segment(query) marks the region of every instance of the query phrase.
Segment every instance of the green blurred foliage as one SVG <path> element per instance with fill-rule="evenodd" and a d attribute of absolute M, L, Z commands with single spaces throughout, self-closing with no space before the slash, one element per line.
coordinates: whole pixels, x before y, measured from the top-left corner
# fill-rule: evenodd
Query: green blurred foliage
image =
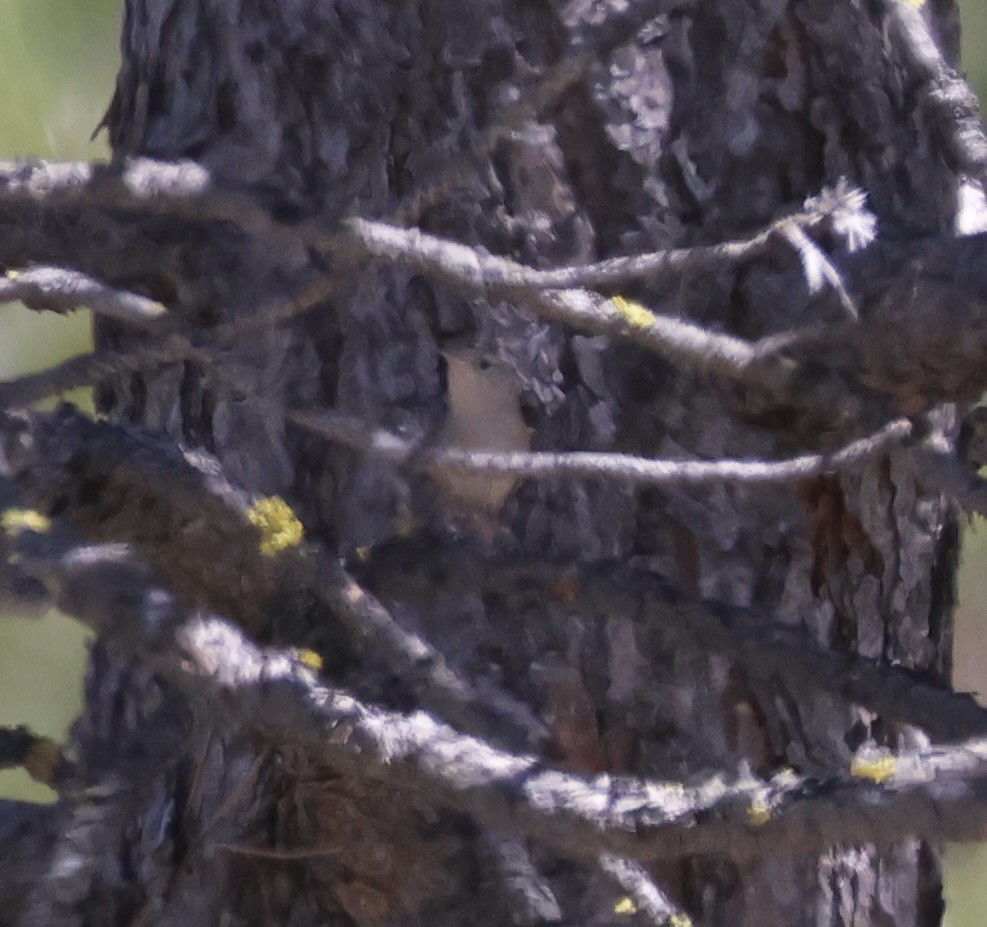
<path fill-rule="evenodd" d="M 0 104 L 0 157 L 38 156 L 54 158 L 105 157 L 106 145 L 89 142 L 109 100 L 118 63 L 117 47 L 122 5 L 121 0 L 4 0 L 0 5 L 0 85 L 4 88 Z"/>
<path fill-rule="evenodd" d="M 987 89 L 987 5 L 981 0 L 960 0 L 962 35 L 962 60 L 966 75 L 982 100 Z"/>
<path fill-rule="evenodd" d="M 103 139 L 89 140 L 110 98 L 118 57 L 117 46 L 122 0 L 0 0 L 0 158 L 34 155 L 53 158 L 103 158 L 107 153 Z M 39 623 L 0 619 L 0 724 L 27 723 L 40 733 L 59 738 L 79 708 L 85 633 L 74 623 L 52 613 Z M 61 359 L 86 348 L 89 338 L 89 320 L 83 312 L 69 318 L 28 313 L 16 307 L 0 307 L 0 377 L 9 377 Z M 969 535 L 961 578 L 961 609 L 958 620 L 959 685 L 987 692 L 987 578 L 987 527 L 981 526 Z M 946 921 L 952 927 L 979 924 L 987 905 L 987 846 L 950 847 L 946 872 L 950 905 Z M 981 0 L 961 0 L 964 31 L 963 58 L 968 74 L 982 98 L 987 87 L 987 5 Z M 51 794 L 18 772 L 0 773 L 0 795 L 46 800 Z"/>
<path fill-rule="evenodd" d="M 106 158 L 107 146 L 101 139 L 90 141 L 111 96 L 118 59 L 117 50 L 122 0 L 0 0 L 0 158 L 36 155 L 48 158 Z M 68 725 L 79 711 L 86 634 L 80 625 L 52 612 L 39 622 L 0 618 L 0 725 L 27 724 L 35 731 L 62 740 Z M 27 372 L 85 350 L 90 341 L 89 315 L 81 311 L 70 316 L 31 313 L 19 306 L 0 306 L 0 378 Z M 51 799 L 52 793 L 19 770 L 0 772 L 0 796 L 42 801 Z"/>
<path fill-rule="evenodd" d="M 960 605 L 956 618 L 955 655 L 955 683 L 957 687 L 987 695 L 987 569 L 987 522 L 978 518 L 965 533 L 962 564 L 959 583 Z M 980 924 L 987 909 L 987 844 L 955 844 L 947 849 L 945 864 L 947 907 L 944 927 L 972 927 Z M 987 99 L 987 5 L 981 0 L 961 0 L 962 59 L 965 72 L 981 100 Z"/>

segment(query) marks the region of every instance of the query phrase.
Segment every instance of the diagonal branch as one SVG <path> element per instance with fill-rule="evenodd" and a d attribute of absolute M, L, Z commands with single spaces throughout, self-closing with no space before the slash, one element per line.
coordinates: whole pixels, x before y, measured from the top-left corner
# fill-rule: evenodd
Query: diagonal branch
<path fill-rule="evenodd" d="M 224 692 L 280 740 L 301 742 L 336 768 L 386 780 L 428 795 L 494 826 L 507 827 L 575 859 L 593 859 L 606 852 L 646 861 L 705 853 L 741 858 L 782 851 L 807 852 L 840 843 L 882 842 L 912 835 L 936 839 L 971 839 L 987 831 L 987 740 L 973 740 L 953 748 L 931 748 L 897 756 L 875 766 L 857 762 L 849 775 L 817 783 L 784 772 L 767 782 L 742 777 L 730 782 L 718 774 L 693 786 L 604 775 L 591 780 L 546 767 L 540 758 L 505 753 L 484 742 L 458 734 L 419 711 L 403 716 L 368 707 L 342 691 L 321 689 L 299 668 L 276 653 L 257 650 L 235 629 L 216 620 L 197 619 L 181 626 L 178 643 L 205 688 Z"/>
<path fill-rule="evenodd" d="M 319 546 L 284 551 L 275 561 L 261 553 L 256 530 L 245 518 L 246 500 L 175 455 L 167 453 L 105 423 L 92 423 L 77 414 L 62 412 L 54 416 L 39 414 L 29 419 L 31 453 L 8 454 L 17 477 L 36 504 L 44 505 L 56 488 L 66 515 L 96 539 L 133 542 L 189 600 L 222 608 L 248 628 L 264 633 L 273 607 L 284 608 L 283 596 L 313 595 L 328 606 L 344 636 L 384 660 L 427 705 L 464 730 L 490 732 L 518 731 L 522 743 L 540 742 L 543 726 L 522 704 L 498 690 L 477 691 L 454 672 L 425 640 L 399 627 L 388 610 Z M 987 730 L 987 714 L 969 698 L 924 685 L 898 670 L 820 649 L 801 631 L 746 611 L 680 601 L 664 584 L 637 571 L 625 571 L 616 583 L 610 570 L 604 576 L 582 575 L 579 607 L 628 614 L 664 614 L 663 623 L 710 649 L 728 654 L 758 675 L 781 673 L 794 684 L 809 685 L 892 718 L 921 726 L 940 739 L 958 739 Z M 112 490 L 114 518 L 110 521 L 89 503 L 75 509 L 72 486 L 96 482 Z M 448 571 L 479 589 L 499 574 L 495 564 L 485 563 L 478 579 L 475 564 L 459 562 Z M 23 434 L 24 424 L 9 423 L 9 440 Z M 903 425 L 892 423 L 884 440 L 904 432 Z M 871 453 L 883 445 L 876 441 L 858 451 Z M 200 524 L 194 537 L 179 525 Z M 154 529 L 147 533 L 148 512 L 155 512 Z M 244 577 L 250 577 L 252 593 L 244 595 Z M 173 521 L 175 531 L 157 530 Z M 57 440 L 60 454 L 50 453 Z"/>
<path fill-rule="evenodd" d="M 574 590 L 575 602 L 568 607 L 580 614 L 630 615 L 640 622 L 663 627 L 682 649 L 699 646 L 706 652 L 721 654 L 739 665 L 752 677 L 771 681 L 780 677 L 794 694 L 806 690 L 824 693 L 845 703 L 865 706 L 885 719 L 921 728 L 938 741 L 954 742 L 987 735 L 987 712 L 972 696 L 930 684 L 903 669 L 848 653 L 844 654 L 824 648 L 801 627 L 780 624 L 774 617 L 761 611 L 694 599 L 656 575 L 619 564 L 602 564 L 596 568 L 481 560 L 467 550 L 428 550 L 428 563 L 446 577 L 447 589 L 510 597 L 512 590 L 529 590 L 533 584 L 548 601 L 560 580 Z M 384 597 L 414 601 L 421 582 L 428 582 L 418 551 L 412 547 L 377 553 L 365 570 L 368 583 Z"/>
<path fill-rule="evenodd" d="M 253 509 L 247 496 L 225 482 L 218 468 L 198 468 L 168 446 L 109 423 L 93 422 L 69 410 L 22 419 L 0 418 L 0 447 L 5 447 L 8 473 L 35 506 L 47 511 L 56 499 L 63 518 L 91 540 L 132 544 L 182 598 L 228 615 L 257 636 L 270 636 L 274 615 L 290 610 L 289 604 L 314 599 L 328 607 L 321 620 L 333 628 L 337 648 L 347 641 L 358 657 L 374 657 L 402 681 L 423 705 L 464 729 L 533 746 L 544 738 L 544 726 L 529 708 L 494 686 L 478 688 L 454 671 L 431 644 L 406 629 L 319 544 L 299 545 L 300 537 L 274 552 L 265 545 L 264 530 L 249 518 Z M 102 486 L 101 500 L 94 500 L 79 487 Z M 283 502 L 283 518 L 298 521 Z"/>
<path fill-rule="evenodd" d="M 737 264 L 766 252 L 775 236 L 787 240 L 806 263 L 805 252 L 811 247 L 815 263 L 843 300 L 849 300 L 837 270 L 805 232 L 829 228 L 845 239 L 853 252 L 869 244 L 876 235 L 876 219 L 865 207 L 866 198 L 862 192 L 843 181 L 806 202 L 804 211 L 782 217 L 749 238 L 612 258 L 589 264 L 541 270 L 449 240 L 437 238 L 418 229 L 360 218 L 351 218 L 343 224 L 368 254 L 413 265 L 418 269 L 438 272 L 448 281 L 476 290 L 557 289 L 612 289 L 641 279 L 660 280 L 692 270 L 710 270 L 721 264 Z"/>
<path fill-rule="evenodd" d="M 20 270 L 8 270 L 6 276 L 0 279 L 0 302 L 19 300 L 32 309 L 65 312 L 85 306 L 97 314 L 133 325 L 145 326 L 161 318 L 167 311 L 165 306 L 159 302 L 131 292 L 111 287 L 92 277 L 71 269 L 40 265 L 36 265 Z"/>
<path fill-rule="evenodd" d="M 627 913 L 642 912 L 650 922 L 658 927 L 669 927 L 676 924 L 692 924 L 692 920 L 677 907 L 654 882 L 646 870 L 638 862 L 603 853 L 600 858 L 600 868 L 610 876 L 628 895 L 632 903 L 632 910 Z"/>
<path fill-rule="evenodd" d="M 159 347 L 152 351 L 142 350 L 125 353 L 108 350 L 99 350 L 76 356 L 36 372 L 5 381 L 0 381 L 0 409 L 5 410 L 24 408 L 51 396 L 55 396 L 77 388 L 95 385 L 104 377 L 124 371 L 147 370 L 151 365 L 170 362 L 167 353 Z M 171 358 L 178 361 L 185 356 L 181 353 Z"/>
<path fill-rule="evenodd" d="M 954 747 L 856 758 L 847 775 L 816 782 L 783 771 L 770 780 L 715 775 L 689 785 L 604 775 L 588 779 L 548 767 L 540 757 L 506 752 L 478 739 L 460 734 L 421 711 L 401 714 L 370 706 L 340 690 L 323 688 L 302 661 L 284 651 L 260 649 L 229 623 L 200 613 L 188 614 L 124 546 L 79 547 L 59 526 L 43 531 L 27 531 L 9 539 L 23 566 L 48 585 L 61 608 L 92 625 L 111 642 L 141 655 L 150 666 L 208 708 L 246 719 L 281 745 L 296 744 L 338 772 L 376 779 L 473 816 L 479 822 L 538 841 L 571 858 L 593 862 L 603 853 L 645 861 L 706 853 L 741 858 L 785 851 L 810 852 L 840 843 L 881 842 L 913 835 L 933 839 L 970 839 L 987 831 L 987 738 L 972 739 Z"/>
<path fill-rule="evenodd" d="M 672 362 L 696 371 L 711 372 L 736 383 L 766 383 L 777 389 L 783 372 L 791 369 L 779 358 L 765 358 L 748 341 L 711 331 L 693 323 L 655 314 L 643 307 L 619 298 L 609 299 L 590 290 L 571 288 L 541 289 L 531 285 L 541 273 L 557 274 L 530 270 L 504 258 L 482 254 L 477 249 L 432 236 L 417 229 L 405 229 L 355 218 L 346 224 L 355 241 L 370 254 L 415 269 L 473 296 L 495 289 L 509 293 L 542 318 L 562 322 L 580 330 L 626 339 L 653 351 Z"/>

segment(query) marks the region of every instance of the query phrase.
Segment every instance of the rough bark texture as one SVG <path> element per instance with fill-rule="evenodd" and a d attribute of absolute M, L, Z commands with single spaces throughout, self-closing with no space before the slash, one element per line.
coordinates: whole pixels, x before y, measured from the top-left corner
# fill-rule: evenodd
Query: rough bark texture
<path fill-rule="evenodd" d="M 822 690 L 793 690 L 780 675 L 755 674 L 665 625 L 660 610 L 590 607 L 575 581 L 515 581 L 483 563 L 620 564 L 665 579 L 688 596 L 745 607 L 807 631 L 823 647 L 901 665 L 940 682 L 948 679 L 956 522 L 947 502 L 922 486 L 908 450 L 794 486 L 639 489 L 601 480 L 508 483 L 481 494 L 476 483 L 439 482 L 315 438 L 245 398 L 248 390 L 291 406 L 329 406 L 424 445 L 451 440 L 547 449 L 621 450 L 657 457 L 778 457 L 806 448 L 804 434 L 783 416 L 757 416 L 745 396 L 673 367 L 641 349 L 536 320 L 498 298 L 472 300 L 401 268 L 320 255 L 294 239 L 257 239 L 234 224 L 161 217 L 93 240 L 84 269 L 163 301 L 189 334 L 244 317 L 314 273 L 329 272 L 333 293 L 311 313 L 227 345 L 216 359 L 237 381 L 191 360 L 110 375 L 97 392 L 102 411 L 216 456 L 230 481 L 250 493 L 289 498 L 312 536 L 321 538 L 396 614 L 473 682 L 494 681 L 528 704 L 549 728 L 544 754 L 563 769 L 681 780 L 720 768 L 768 774 L 784 765 L 820 778 L 846 766 L 862 741 L 896 744 L 897 727 Z M 956 220 L 959 179 L 940 121 L 890 33 L 884 4 L 826 0 L 702 0 L 678 5 L 587 70 L 552 106 L 501 144 L 419 216 L 422 229 L 544 267 L 748 235 L 844 176 L 867 190 L 883 236 L 950 233 Z M 28 923 L 449 925 L 511 922 L 490 836 L 466 816 L 314 761 L 303 748 L 271 742 L 245 718 L 207 720 L 138 664 L 95 646 L 84 714 L 73 734 L 79 787 L 96 789 L 90 819 L 67 808 L 50 813 L 51 834 L 71 820 L 72 833 L 51 852 L 42 831 L 32 835 L 50 875 L 11 892 Z M 250 196 L 284 222 L 315 221 L 332 230 L 347 216 L 387 217 L 617 3 L 537 0 L 127 0 L 121 75 L 106 122 L 115 153 L 200 161 L 222 187 Z M 942 908 L 937 848 L 908 839 L 894 845 L 749 859 L 683 858 L 652 870 L 672 899 L 706 926 L 936 924 Z M 673 288 L 636 284 L 625 293 L 655 309 L 753 339 L 811 321 L 816 310 L 796 254 L 783 244 L 743 266 L 683 276 Z M 613 882 L 589 865 L 558 859 L 532 846 L 569 924 L 627 923 Z M 205 602 L 277 643 L 329 649 L 318 606 L 284 606 L 253 576 L 241 603 Z M 97 505 L 93 523 L 74 522 L 88 536 L 154 547 L 154 533 L 182 530 L 151 510 L 144 526 L 120 526 Z M 337 680 L 400 708 L 408 697 L 342 656 Z M 950 59 L 957 47 L 954 5 L 938 0 L 925 11 Z M 97 329 L 101 347 L 135 348 L 148 338 L 104 320 Z M 18 229 L 23 255 L 36 257 L 41 229 Z M 117 796 L 102 815 L 100 786 Z"/>

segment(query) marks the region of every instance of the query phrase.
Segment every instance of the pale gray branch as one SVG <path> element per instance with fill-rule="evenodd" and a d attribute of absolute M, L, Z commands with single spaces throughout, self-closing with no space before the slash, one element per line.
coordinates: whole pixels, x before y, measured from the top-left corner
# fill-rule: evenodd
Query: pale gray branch
<path fill-rule="evenodd" d="M 9 270 L 5 277 L 0 278 L 0 302 L 19 300 L 32 309 L 66 312 L 85 306 L 95 313 L 134 325 L 146 325 L 162 317 L 167 311 L 163 304 L 141 295 L 111 287 L 92 277 L 71 269 L 41 265 L 36 265 L 20 270 Z"/>
<path fill-rule="evenodd" d="M 126 158 L 114 163 L 21 161 L 0 161 L 0 201 L 37 203 L 43 205 L 78 205 L 90 208 L 122 210 L 143 215 L 169 215 L 201 222 L 230 222 L 251 233 L 276 239 L 288 236 L 320 251 L 331 250 L 335 243 L 331 233 L 312 223 L 284 224 L 274 219 L 267 210 L 249 197 L 218 187 L 207 169 L 193 161 L 162 161 L 146 158 Z"/>
<path fill-rule="evenodd" d="M 542 758 L 507 753 L 479 740 L 461 735 L 422 712 L 401 715 L 368 706 L 342 691 L 322 688 L 298 662 L 255 647 L 236 629 L 216 619 L 194 619 L 179 630 L 178 641 L 197 683 L 224 693 L 242 712 L 283 742 L 299 742 L 337 768 L 415 789 L 493 826 L 513 830 L 576 859 L 595 860 L 604 852 L 646 861 L 707 852 L 741 858 L 782 851 L 807 852 L 840 843 L 881 842 L 908 834 L 938 839 L 972 839 L 987 830 L 983 777 L 987 774 L 987 741 L 977 739 L 953 748 L 932 748 L 855 764 L 850 774 L 815 783 L 785 771 L 767 782 L 747 777 L 731 779 L 718 774 L 692 785 L 604 775 L 588 779 L 547 767 Z"/>
<path fill-rule="evenodd" d="M 839 293 L 841 302 L 852 300 L 846 292 L 837 269 L 804 231 L 829 225 L 832 219 L 828 211 L 819 208 L 781 218 L 749 238 L 611 258 L 589 264 L 546 269 L 533 268 L 512 260 L 452 241 L 431 236 L 419 230 L 361 218 L 349 219 L 345 224 L 366 251 L 374 256 L 414 264 L 424 270 L 441 270 L 445 279 L 473 289 L 609 289 L 641 279 L 657 279 L 691 270 L 709 269 L 722 264 L 735 264 L 763 253 L 776 235 L 783 236 L 802 257 L 810 249 L 826 280 Z M 856 192 L 845 185 L 840 194 L 832 198 L 834 208 Z"/>
<path fill-rule="evenodd" d="M 623 481 L 637 485 L 665 485 L 715 482 L 758 483 L 790 481 L 834 471 L 867 459 L 908 437 L 914 428 L 907 419 L 896 419 L 871 435 L 850 443 L 836 452 L 812 454 L 776 461 L 754 460 L 715 460 L 709 461 L 653 459 L 617 453 L 575 452 L 501 452 L 440 448 L 420 449 L 391 433 L 367 428 L 358 421 L 327 410 L 289 410 L 286 417 L 309 430 L 368 454 L 428 473 L 451 471 L 507 475 L 538 479 L 603 478 Z"/>
<path fill-rule="evenodd" d="M 644 867 L 635 861 L 603 853 L 600 858 L 600 867 L 626 892 L 633 903 L 635 911 L 641 911 L 651 923 L 660 927 L 675 923 L 692 923 L 691 919 L 676 906 L 655 883 Z"/>
<path fill-rule="evenodd" d="M 522 282 L 525 269 L 506 259 L 482 254 L 474 248 L 426 234 L 417 229 L 403 229 L 385 224 L 354 219 L 347 226 L 355 240 L 373 256 L 404 264 L 471 294 L 498 287 L 509 290 L 542 318 L 566 323 L 576 328 L 631 340 L 673 361 L 696 370 L 713 370 L 733 380 L 744 381 L 750 379 L 752 367 L 762 358 L 749 343 L 735 337 L 713 332 L 692 323 L 655 314 L 638 305 L 610 299 L 586 289 L 539 289 Z M 489 261 L 496 268 L 488 278 Z M 505 283 L 516 271 L 515 283 Z"/>

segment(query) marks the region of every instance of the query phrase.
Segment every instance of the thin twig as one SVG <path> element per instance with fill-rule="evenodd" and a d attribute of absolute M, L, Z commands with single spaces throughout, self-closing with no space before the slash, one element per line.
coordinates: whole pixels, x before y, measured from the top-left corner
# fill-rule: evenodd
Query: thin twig
<path fill-rule="evenodd" d="M 778 224 L 780 234 L 789 242 L 799 255 L 810 292 L 814 293 L 821 289 L 823 281 L 836 293 L 842 307 L 849 318 L 855 320 L 859 319 L 859 311 L 845 284 L 842 275 L 827 255 L 806 233 L 800 225 L 792 221 L 783 221 Z"/>
<path fill-rule="evenodd" d="M 129 371 L 134 372 L 147 369 L 151 365 L 171 363 L 188 358 L 190 345 L 179 336 L 179 340 L 169 339 L 150 348 L 124 352 L 102 349 L 73 357 L 38 372 L 0 382 L 0 409 L 5 410 L 27 407 L 45 398 L 61 394 L 73 389 L 94 385 L 105 376 Z"/>
<path fill-rule="evenodd" d="M 235 855 L 272 861 L 290 862 L 318 858 L 339 858 L 343 851 L 339 846 L 314 847 L 298 849 L 292 849 L 272 847 L 258 847 L 226 842 L 216 842 L 209 844 L 210 848 L 220 849 Z"/>
<path fill-rule="evenodd" d="M 913 427 L 907 419 L 895 419 L 874 433 L 831 453 L 815 453 L 779 461 L 751 460 L 662 460 L 617 453 L 585 452 L 502 452 L 448 448 L 423 448 L 384 430 L 369 428 L 357 419 L 329 410 L 290 409 L 268 397 L 258 396 L 244 379 L 219 365 L 210 365 L 213 373 L 246 393 L 247 399 L 313 433 L 369 455 L 426 473 L 459 472 L 508 475 L 536 479 L 606 478 L 636 485 L 661 485 L 730 482 L 751 484 L 790 481 L 833 471 L 858 463 L 907 438 Z M 150 363 L 161 363 L 184 359 L 207 363 L 212 359 L 206 349 L 194 346 L 181 336 L 172 336 L 164 345 L 116 356 L 108 352 L 95 352 L 72 359 L 40 373 L 0 383 L 0 408 L 15 408 L 68 389 L 90 384 L 113 369 L 138 369 Z"/>
<path fill-rule="evenodd" d="M 368 429 L 357 420 L 329 411 L 288 410 L 286 418 L 313 432 L 373 456 L 428 473 L 455 471 L 545 479 L 604 478 L 639 485 L 695 484 L 721 481 L 748 484 L 791 481 L 834 471 L 866 460 L 907 438 L 914 430 L 908 419 L 895 419 L 873 434 L 853 442 L 833 453 L 809 454 L 781 461 L 747 460 L 662 460 L 617 453 L 576 452 L 503 452 L 464 450 L 456 448 L 420 449 L 390 432 Z"/>
<path fill-rule="evenodd" d="M 488 690 L 482 693 L 451 668 L 439 652 L 423 638 L 402 628 L 384 606 L 355 580 L 336 560 L 320 550 L 312 572 L 314 588 L 319 596 L 360 641 L 366 641 L 387 663 L 396 675 L 418 695 L 423 705 L 461 729 L 497 740 L 509 733 L 513 739 L 531 748 L 540 744 L 546 737 L 546 727 L 530 708 L 504 691 Z"/>
<path fill-rule="evenodd" d="M 645 915 L 652 924 L 662 927 L 673 923 L 680 924 L 692 924 L 692 920 L 661 891 L 644 867 L 632 860 L 608 854 L 602 854 L 599 861 L 601 869 L 609 875 L 632 900 L 634 911 L 639 911 Z"/>
<path fill-rule="evenodd" d="M 348 219 L 344 224 L 369 254 L 430 270 L 441 267 L 444 278 L 475 290 L 548 289 L 612 289 L 640 279 L 654 280 L 696 269 L 708 269 L 720 264 L 734 264 L 764 253 L 776 235 L 788 237 L 827 223 L 826 215 L 801 213 L 778 220 L 751 237 L 714 244 L 671 249 L 612 258 L 589 264 L 547 269 L 532 268 L 507 258 L 486 253 L 479 249 L 429 235 L 416 228 L 407 229 L 387 223 L 359 218 Z M 803 242 L 790 239 L 798 251 Z"/>
<path fill-rule="evenodd" d="M 32 309 L 66 312 L 85 306 L 97 314 L 135 325 L 144 326 L 162 317 L 167 311 L 165 306 L 159 302 L 131 292 L 114 288 L 78 271 L 60 267 L 36 265 L 20 270 L 9 270 L 5 277 L 0 278 L 0 302 L 19 300 Z"/>
<path fill-rule="evenodd" d="M 289 594 L 322 601 L 338 623 L 338 632 L 364 656 L 373 656 L 408 687 L 419 703 L 462 729 L 527 748 L 537 746 L 547 736 L 543 722 L 525 704 L 491 685 L 480 689 L 451 668 L 440 652 L 423 638 L 407 630 L 318 543 L 288 547 L 273 557 L 265 555 L 256 529 L 248 521 L 249 500 L 225 483 L 219 473 L 204 474 L 179 455 L 168 455 L 124 429 L 63 410 L 52 414 L 41 413 L 25 420 L 33 439 L 31 445 L 7 462 L 10 474 L 34 504 L 44 504 L 56 485 L 65 491 L 85 480 L 100 482 L 113 514 L 100 512 L 100 503 L 87 503 L 84 513 L 66 496 L 61 512 L 68 521 L 106 541 L 106 524 L 112 523 L 112 540 L 129 543 L 187 600 L 223 612 L 254 633 L 267 633 L 271 610 Z M 23 436 L 24 420 L 0 421 L 0 446 L 12 436 Z M 166 530 L 164 518 L 181 525 L 196 517 L 197 531 Z M 157 512 L 158 530 L 146 532 L 147 512 Z"/>
<path fill-rule="evenodd" d="M 210 333 L 213 340 L 220 345 L 232 344 L 238 340 L 270 331 L 275 327 L 283 325 L 321 305 L 328 300 L 336 286 L 336 278 L 327 273 L 317 273 L 309 282 L 287 296 L 274 298 L 256 308 L 247 315 L 217 325 Z"/>

